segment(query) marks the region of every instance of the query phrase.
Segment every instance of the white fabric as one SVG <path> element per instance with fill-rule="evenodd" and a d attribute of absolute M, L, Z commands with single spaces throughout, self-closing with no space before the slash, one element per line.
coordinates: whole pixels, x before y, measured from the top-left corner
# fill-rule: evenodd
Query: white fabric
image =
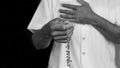
<path fill-rule="evenodd" d="M 71 52 L 72 64 L 71 62 L 72 68 L 116 68 L 115 63 L 115 49 L 114 44 L 113 44 L 109 42 L 104 38 L 102 34 L 93 27 L 91 25 L 87 25 L 75 24 L 75 27 L 70 44 L 71 44 Z M 75 1 L 77 0 L 42 0 L 42 1 L 38 7 L 38 8 L 35 13 L 31 22 L 28 27 L 29 30 L 35 30 L 40 29 L 47 23 L 54 18 L 59 17 L 59 14 L 58 9 L 63 8 L 59 5 L 62 3 L 67 3 L 81 5 Z M 106 19 L 115 24 L 120 25 L 120 0 L 84 0 L 88 2 L 94 11 L 95 12 L 102 17 Z M 48 68 L 65 68 L 66 66 L 66 51 L 65 53 L 66 49 L 65 46 L 67 45 L 63 43 L 60 43 L 62 44 L 54 42 L 54 44 L 53 48 L 51 52 L 49 63 L 49 64 Z M 84 53 L 86 54 L 83 54 Z"/>
<path fill-rule="evenodd" d="M 28 27 L 27 27 L 30 31 L 40 29 L 47 23 L 51 20 L 51 15 L 52 9 L 51 5 L 52 7 L 51 2 L 51 0 L 45 0 L 41 1 L 41 2 L 38 7 L 30 23 Z"/>

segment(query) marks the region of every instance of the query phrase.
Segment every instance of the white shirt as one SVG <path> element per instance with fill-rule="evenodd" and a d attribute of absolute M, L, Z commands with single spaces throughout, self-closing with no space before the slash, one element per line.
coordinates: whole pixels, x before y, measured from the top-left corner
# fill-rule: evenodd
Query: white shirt
<path fill-rule="evenodd" d="M 92 26 L 90 25 L 75 24 L 75 28 L 70 43 L 71 47 L 70 45 L 72 63 L 71 64 L 72 68 L 117 68 L 115 64 L 115 48 L 113 43 L 107 41 L 101 33 Z M 35 13 L 28 27 L 28 29 L 32 31 L 33 30 L 41 29 L 43 26 L 51 20 L 57 17 L 59 17 L 59 13 L 58 10 L 63 7 L 61 7 L 61 3 L 67 3 L 71 4 L 80 5 L 76 0 L 42 0 Z M 112 23 L 119 25 L 120 25 L 120 0 L 84 0 L 88 2 L 95 13 L 106 19 Z M 50 57 L 49 64 L 48 68 L 65 68 L 66 66 L 66 50 L 65 46 L 68 44 L 62 43 L 58 43 L 54 42 L 54 45 L 52 49 Z"/>

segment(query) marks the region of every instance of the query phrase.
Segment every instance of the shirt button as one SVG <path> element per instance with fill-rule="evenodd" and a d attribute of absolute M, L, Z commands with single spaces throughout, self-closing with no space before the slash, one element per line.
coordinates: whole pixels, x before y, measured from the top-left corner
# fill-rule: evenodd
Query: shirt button
<path fill-rule="evenodd" d="M 85 55 L 85 52 L 82 52 L 83 55 Z"/>
<path fill-rule="evenodd" d="M 84 40 L 85 40 L 85 37 L 81 38 Z"/>

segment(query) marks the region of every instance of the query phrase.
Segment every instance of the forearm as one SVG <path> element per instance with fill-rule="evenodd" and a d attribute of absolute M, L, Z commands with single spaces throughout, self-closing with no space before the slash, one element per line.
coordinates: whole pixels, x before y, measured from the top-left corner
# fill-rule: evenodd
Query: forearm
<path fill-rule="evenodd" d="M 114 43 L 115 49 L 115 63 L 117 67 L 118 68 L 120 68 L 120 33 L 119 35 L 120 31 L 120 27 L 116 25 L 109 23 L 111 22 L 105 21 L 96 21 L 100 23 L 99 25 L 93 25 L 93 27 L 95 27 L 107 40 L 113 43 Z M 103 18 L 103 20 L 104 20 L 104 19 Z M 95 21 L 95 23 L 96 23 L 96 22 Z"/>
<path fill-rule="evenodd" d="M 97 29 L 99 30 L 97 31 L 100 31 L 106 39 L 114 43 L 119 44 L 120 44 L 120 26 L 118 26 L 114 24 L 113 24 L 105 19 L 97 15 L 94 17 L 93 16 L 94 20 L 92 22 L 98 23 L 96 25 L 92 25 Z"/>
<path fill-rule="evenodd" d="M 45 29 L 43 28 L 39 30 L 35 30 L 32 36 L 33 45 L 34 45 L 36 49 L 43 49 L 48 47 L 49 46 L 52 39 L 48 34 L 47 36 Z"/>
<path fill-rule="evenodd" d="M 93 25 L 93 27 L 99 31 L 107 40 L 111 42 L 111 41 L 114 42 L 115 42 L 115 41 L 111 35 L 106 32 L 98 26 Z"/>

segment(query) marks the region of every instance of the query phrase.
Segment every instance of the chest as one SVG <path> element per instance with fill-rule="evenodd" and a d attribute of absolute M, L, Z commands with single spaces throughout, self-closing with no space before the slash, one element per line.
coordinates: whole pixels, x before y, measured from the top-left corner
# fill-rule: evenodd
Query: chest
<path fill-rule="evenodd" d="M 89 3 L 94 12 L 104 18 L 112 22 L 115 22 L 116 20 L 119 16 L 118 17 L 118 13 L 120 10 L 119 6 L 120 8 L 120 0 L 84 0 Z M 78 5 L 82 5 L 76 1 L 78 0 L 56 0 L 58 1 L 54 0 L 53 1 L 53 15 L 52 13 L 53 17 L 54 18 L 59 17 L 60 13 L 57 11 L 60 9 L 66 9 L 62 7 L 61 4 L 64 3 Z"/>

